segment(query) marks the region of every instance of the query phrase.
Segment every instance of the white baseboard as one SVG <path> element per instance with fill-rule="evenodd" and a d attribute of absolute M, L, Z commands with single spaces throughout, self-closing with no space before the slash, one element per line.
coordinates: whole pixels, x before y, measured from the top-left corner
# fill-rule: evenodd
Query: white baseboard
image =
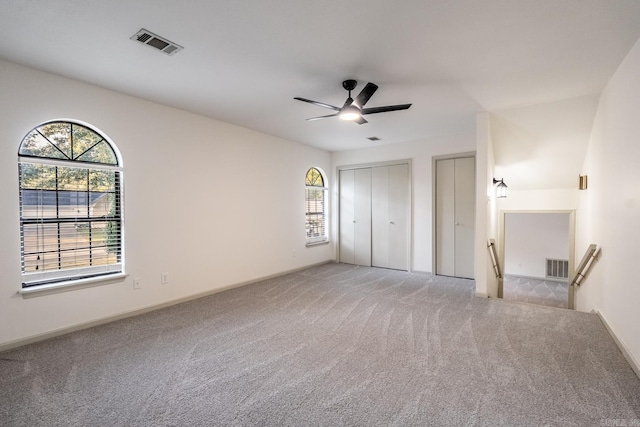
<path fill-rule="evenodd" d="M 628 348 L 611 327 L 602 313 L 598 309 L 596 312 L 606 328 L 625 358 L 628 362 L 638 377 L 640 378 L 640 364 Z"/>
<path fill-rule="evenodd" d="M 564 283 L 568 283 L 568 279 L 553 278 L 541 277 L 530 276 L 513 274 L 509 273 L 504 273 L 504 276 L 509 276 L 509 277 L 525 279 L 530 279 L 542 281 L 547 281 Z"/>
<path fill-rule="evenodd" d="M 254 279 L 233 284 L 212 290 L 194 294 L 174 300 L 135 310 L 121 313 L 57 329 L 43 333 L 29 336 L 0 344 L 0 352 L 9 350 L 26 345 L 96 326 L 127 318 L 132 317 L 193 300 L 243 286 L 303 270 L 313 267 L 333 262 L 333 260 L 330 260 L 321 262 Z"/>

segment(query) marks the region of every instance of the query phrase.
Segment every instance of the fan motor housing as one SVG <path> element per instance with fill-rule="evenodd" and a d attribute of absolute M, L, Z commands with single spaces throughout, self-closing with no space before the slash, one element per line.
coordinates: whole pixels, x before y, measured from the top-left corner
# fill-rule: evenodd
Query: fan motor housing
<path fill-rule="evenodd" d="M 353 90 L 357 85 L 357 81 L 352 79 L 348 79 L 348 80 L 343 81 L 342 85 L 344 86 L 342 87 L 348 91 L 349 91 Z"/>

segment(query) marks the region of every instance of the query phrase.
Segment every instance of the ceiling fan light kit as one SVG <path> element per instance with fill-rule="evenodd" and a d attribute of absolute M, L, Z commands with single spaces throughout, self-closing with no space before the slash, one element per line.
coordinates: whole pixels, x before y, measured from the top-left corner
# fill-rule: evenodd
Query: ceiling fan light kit
<path fill-rule="evenodd" d="M 361 113 L 359 109 L 356 107 L 352 105 L 351 105 L 342 109 L 342 110 L 339 114 L 339 118 L 343 120 L 350 121 L 356 120 L 359 117 L 361 117 Z"/>
<path fill-rule="evenodd" d="M 362 90 L 354 100 L 351 96 L 351 92 L 357 85 L 357 80 L 349 79 L 342 82 L 343 88 L 349 92 L 348 97 L 344 104 L 341 108 L 333 105 L 298 97 L 293 98 L 296 100 L 305 102 L 335 111 L 337 113 L 306 119 L 310 121 L 327 118 L 336 116 L 345 121 L 352 121 L 359 124 L 364 124 L 369 122 L 363 117 L 365 115 L 392 111 L 405 110 L 409 108 L 412 104 L 406 104 L 368 108 L 364 108 L 364 106 L 378 89 L 378 86 L 369 82 Z"/>

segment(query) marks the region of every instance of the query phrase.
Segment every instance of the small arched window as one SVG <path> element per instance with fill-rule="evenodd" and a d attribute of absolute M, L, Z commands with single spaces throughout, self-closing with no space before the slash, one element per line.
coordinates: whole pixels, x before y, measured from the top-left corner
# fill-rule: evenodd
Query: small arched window
<path fill-rule="evenodd" d="M 324 175 L 318 168 L 312 167 L 307 171 L 305 179 L 305 202 L 306 224 L 306 235 L 307 243 L 323 242 L 328 240 L 327 229 L 327 193 L 328 189 Z"/>
<path fill-rule="evenodd" d="M 66 121 L 53 121 L 37 126 L 23 138 L 18 152 L 20 207 L 21 264 L 23 288 L 39 285 L 72 281 L 109 274 L 121 273 L 123 269 L 122 245 L 121 162 L 115 147 L 104 135 L 84 124 Z"/>

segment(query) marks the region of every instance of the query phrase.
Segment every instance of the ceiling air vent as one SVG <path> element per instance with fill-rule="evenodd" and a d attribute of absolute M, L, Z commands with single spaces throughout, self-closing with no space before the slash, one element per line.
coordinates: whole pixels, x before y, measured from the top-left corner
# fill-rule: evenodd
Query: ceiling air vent
<path fill-rule="evenodd" d="M 183 47 L 166 39 L 151 32 L 143 28 L 131 37 L 131 40 L 137 41 L 161 51 L 169 55 L 172 55 L 183 49 Z"/>

